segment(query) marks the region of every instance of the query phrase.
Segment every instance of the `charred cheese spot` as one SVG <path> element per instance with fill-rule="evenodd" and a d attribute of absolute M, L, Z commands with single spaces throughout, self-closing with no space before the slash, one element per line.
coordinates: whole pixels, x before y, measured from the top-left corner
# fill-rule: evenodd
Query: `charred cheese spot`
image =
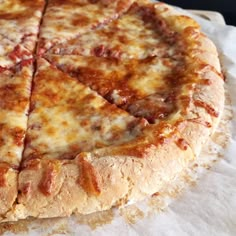
<path fill-rule="evenodd" d="M 0 86 L 0 97 L 4 99 L 1 99 L 0 102 L 0 107 L 1 109 L 14 110 L 17 112 L 25 111 L 24 110 L 28 103 L 28 98 L 23 95 L 25 94 L 22 94 L 21 87 L 17 84 L 7 84 L 3 86 Z"/>
<path fill-rule="evenodd" d="M 17 146 L 22 146 L 23 144 L 25 134 L 25 130 L 21 129 L 23 128 L 16 127 L 10 130 L 11 137 L 12 135 L 14 142 Z"/>
<path fill-rule="evenodd" d="M 71 24 L 77 27 L 79 27 L 84 26 L 89 24 L 90 20 L 87 16 L 79 14 L 76 14 L 73 18 L 71 22 Z"/>

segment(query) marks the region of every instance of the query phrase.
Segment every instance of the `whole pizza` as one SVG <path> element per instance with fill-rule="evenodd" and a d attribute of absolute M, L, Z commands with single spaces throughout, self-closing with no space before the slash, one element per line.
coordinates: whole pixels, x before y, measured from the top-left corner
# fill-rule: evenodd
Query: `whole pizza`
<path fill-rule="evenodd" d="M 74 213 L 86 214 L 136 202 L 159 191 L 177 178 L 198 156 L 202 147 L 216 128 L 222 113 L 224 102 L 224 82 L 215 46 L 200 30 L 199 24 L 164 3 L 138 0 L 0 0 L 0 221 L 24 219 L 30 216 L 40 218 L 68 216 Z"/>

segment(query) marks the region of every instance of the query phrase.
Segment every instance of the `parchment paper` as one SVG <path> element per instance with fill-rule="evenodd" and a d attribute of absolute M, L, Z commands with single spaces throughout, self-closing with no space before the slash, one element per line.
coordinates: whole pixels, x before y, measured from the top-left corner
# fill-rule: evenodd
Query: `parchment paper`
<path fill-rule="evenodd" d="M 142 202 L 127 207 L 122 209 L 106 211 L 86 216 L 75 216 L 68 218 L 37 220 L 28 220 L 15 223 L 6 223 L 0 226 L 0 235 L 66 235 L 109 235 L 113 236 L 118 235 L 140 235 L 183 236 L 188 235 L 195 236 L 221 236 L 236 235 L 236 115 L 236 28 L 232 26 L 223 26 L 212 23 L 198 17 L 193 16 L 200 24 L 203 30 L 215 43 L 218 49 L 226 81 L 226 104 L 223 119 L 215 135 L 206 146 L 201 155 L 202 165 L 201 162 L 193 173 L 187 172 L 181 177 L 183 181 L 187 181 L 190 185 L 183 190 L 180 185 L 171 187 L 169 191 L 165 193 L 165 198 L 158 196 L 154 196 Z"/>

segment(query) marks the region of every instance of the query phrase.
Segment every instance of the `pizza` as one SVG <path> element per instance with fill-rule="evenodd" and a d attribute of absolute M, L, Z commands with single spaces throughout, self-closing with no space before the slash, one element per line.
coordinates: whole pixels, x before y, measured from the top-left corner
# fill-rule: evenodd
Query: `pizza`
<path fill-rule="evenodd" d="M 202 33 L 198 24 L 191 18 L 186 16 L 164 3 L 141 0 L 46 0 L 3 0 L 0 6 L 0 153 L 0 222 L 13 221 L 30 217 L 43 218 L 69 216 L 74 213 L 87 214 L 129 204 L 143 199 L 166 188 L 171 182 L 179 177 L 198 157 L 201 150 L 218 125 L 224 107 L 224 82 L 215 45 Z"/>

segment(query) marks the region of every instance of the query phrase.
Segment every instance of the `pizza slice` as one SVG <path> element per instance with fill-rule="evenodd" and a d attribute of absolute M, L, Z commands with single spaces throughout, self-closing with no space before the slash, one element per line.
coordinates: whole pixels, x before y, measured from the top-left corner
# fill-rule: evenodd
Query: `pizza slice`
<path fill-rule="evenodd" d="M 29 0 L 6 0 L 2 1 L 1 0 L 0 9 L 0 68 L 8 67 L 8 68 L 14 65 L 20 61 L 32 58 L 32 54 L 34 50 L 36 43 L 39 27 L 40 22 L 42 15 L 43 8 L 45 4 L 45 0 L 37 0 L 33 1 Z"/>
<path fill-rule="evenodd" d="M 103 57 L 107 57 L 127 59 L 127 58 L 134 59 L 143 59 L 149 56 L 167 57 L 176 56 L 177 47 L 169 44 L 174 42 L 168 42 L 168 36 L 164 37 L 161 26 L 162 21 L 159 18 L 155 17 L 155 12 L 153 9 L 153 4 L 138 1 L 133 4 L 129 10 L 117 19 L 106 25 L 95 30 L 86 33 L 65 42 L 67 43 L 57 44 L 49 50 L 49 54 L 72 55 L 92 56 Z"/>
<path fill-rule="evenodd" d="M 24 153 L 24 160 L 45 157 L 61 159 L 73 159 L 77 153 L 84 151 L 88 151 L 110 145 L 113 145 L 128 141 L 138 135 L 142 127 L 146 122 L 145 120 L 132 117 L 126 112 L 118 108 L 114 105 L 110 104 L 96 93 L 87 88 L 77 80 L 56 69 L 43 59 L 39 59 L 38 64 L 38 70 L 34 82 L 34 86 L 31 101 L 31 109 L 29 117 L 26 141 L 26 145 Z"/>
<path fill-rule="evenodd" d="M 31 100 L 31 104 L 25 146 L 21 168 L 21 173 L 19 179 L 19 190 L 21 194 L 18 197 L 19 204 L 16 211 L 26 211 L 21 214 L 28 214 L 34 216 L 38 210 L 46 207 L 52 197 L 58 190 L 58 185 L 55 186 L 54 180 L 58 177 L 57 173 L 65 166 L 69 168 L 70 177 L 76 171 L 75 166 L 70 167 L 70 163 L 73 163 L 76 156 L 81 152 L 94 150 L 109 146 L 115 146 L 133 140 L 139 136 L 147 125 L 147 121 L 144 119 L 136 118 L 124 111 L 109 103 L 97 94 L 89 89 L 73 78 L 58 70 L 43 59 L 39 59 L 37 73 L 34 79 L 34 83 Z M 25 179 L 25 175 L 30 170 L 36 171 L 43 175 L 37 180 L 33 177 L 29 176 Z M 81 168 L 85 168 L 85 172 L 89 167 L 86 163 L 82 163 Z M 52 211 L 51 216 L 58 214 Z M 35 181 L 40 181 L 36 185 Z M 84 178 L 87 178 L 85 173 Z M 22 215 L 20 217 L 27 217 Z"/>
<path fill-rule="evenodd" d="M 0 72 L 0 220 L 4 220 L 5 216 L 4 216 L 8 211 L 12 209 L 13 204 L 16 200 L 18 190 L 17 189 L 17 177 L 22 155 L 27 122 L 27 116 L 28 110 L 32 76 L 33 70 L 31 61 L 25 61 L 10 70 L 6 69 Z"/>
<path fill-rule="evenodd" d="M 133 0 L 77 0 L 73 1 L 49 0 L 41 28 L 40 33 L 40 38 L 39 42 L 38 53 L 41 54 L 48 50 L 50 48 L 56 43 L 66 42 L 66 41 L 76 37 L 89 31 L 91 31 L 100 26 L 106 24 L 120 16 L 124 12 L 128 10 L 130 6 L 133 2 Z"/>

